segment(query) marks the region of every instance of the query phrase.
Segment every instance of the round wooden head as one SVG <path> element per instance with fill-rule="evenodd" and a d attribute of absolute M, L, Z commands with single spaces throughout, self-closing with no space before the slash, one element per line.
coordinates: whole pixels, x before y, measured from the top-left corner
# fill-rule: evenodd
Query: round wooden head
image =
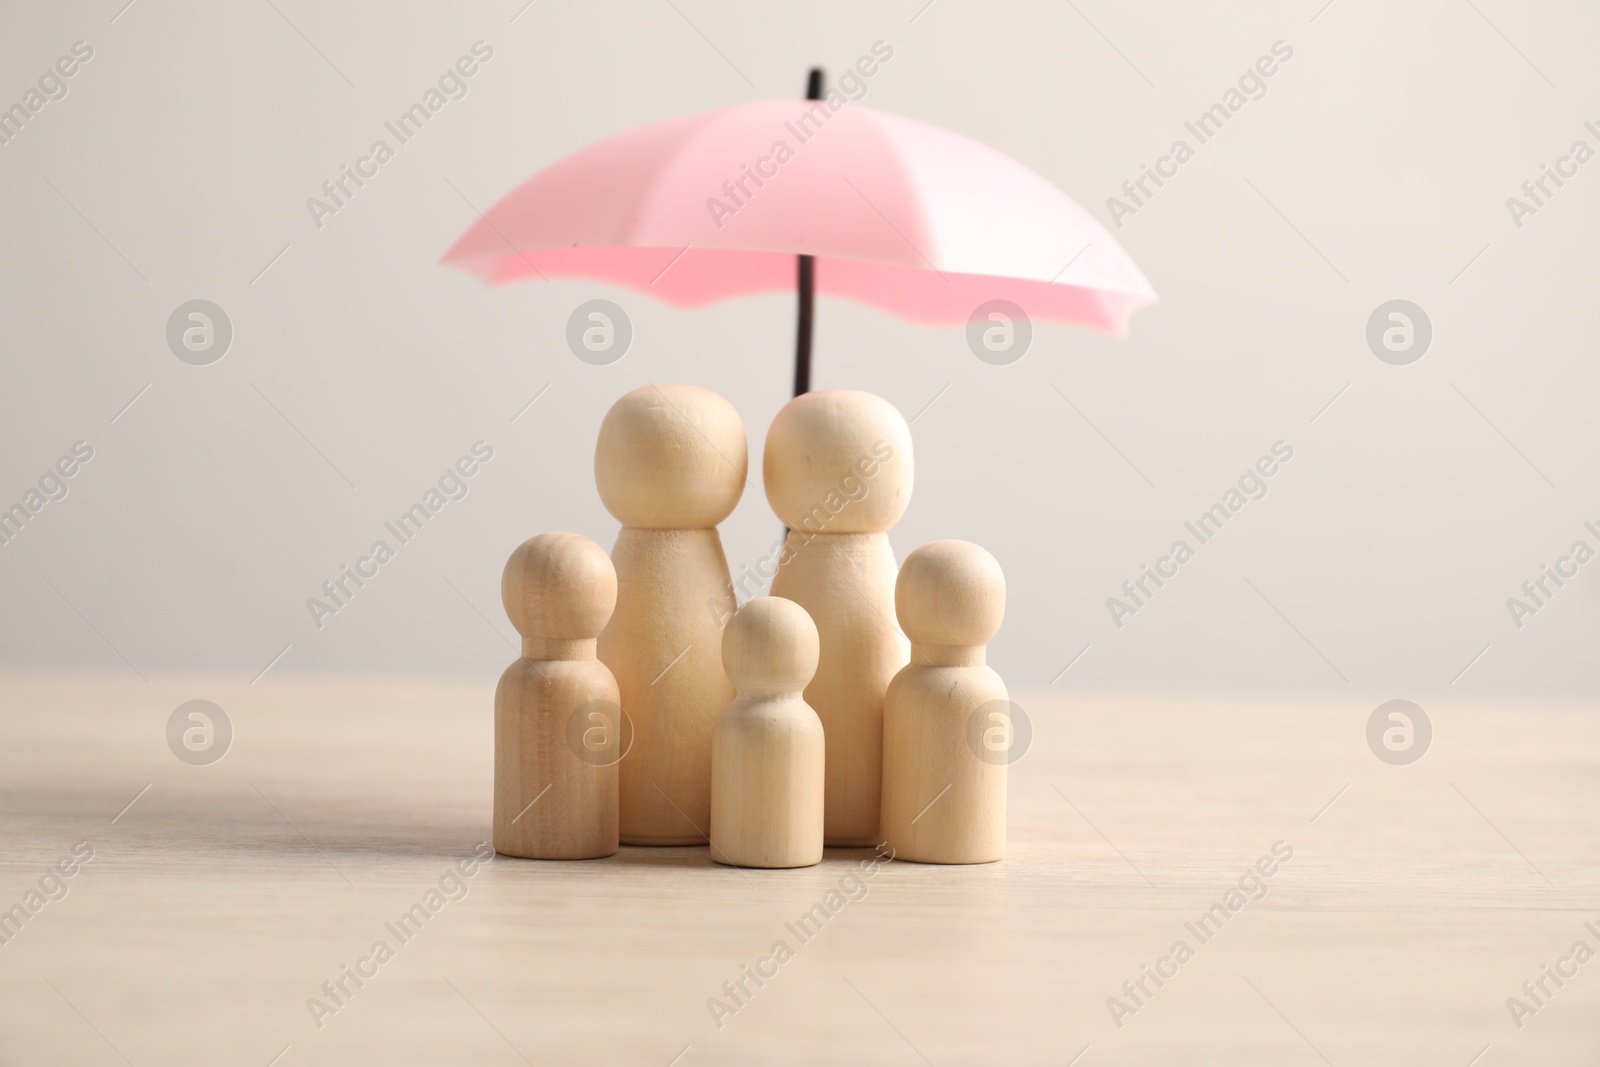
<path fill-rule="evenodd" d="M 911 498 L 913 476 L 911 437 L 907 422 L 894 406 L 882 398 L 864 391 L 809 392 L 793 399 L 778 412 L 767 434 L 764 457 L 765 492 L 774 511 L 792 530 L 810 533 L 854 533 L 887 531 L 902 517 Z"/>
<path fill-rule="evenodd" d="M 961 540 L 942 540 L 926 544 L 913 551 L 902 564 L 896 584 L 896 611 L 902 630 L 914 644 L 933 646 L 984 646 L 1000 628 L 1005 608 L 1005 581 L 997 560 L 981 546 Z"/>
<path fill-rule="evenodd" d="M 525 638 L 539 640 L 577 641 L 597 639 L 611 617 L 617 598 L 617 578 L 608 554 L 596 542 L 575 533 L 551 532 L 532 537 L 513 551 L 502 575 L 502 600 L 511 623 Z"/>
<path fill-rule="evenodd" d="M 698 386 L 665 384 L 644 386 L 625 395 L 614 404 L 602 422 L 595 453 L 595 477 L 600 496 L 607 510 L 626 526 L 652 528 L 713 528 L 730 514 L 742 495 L 748 472 L 748 445 L 742 421 L 733 406 L 720 395 Z"/>
<path fill-rule="evenodd" d="M 724 671 L 740 693 L 799 693 L 810 683 L 816 671 L 819 657 L 819 636 L 811 616 L 796 602 L 776 597 L 762 597 L 747 602 L 729 620 L 723 632 L 722 653 Z"/>

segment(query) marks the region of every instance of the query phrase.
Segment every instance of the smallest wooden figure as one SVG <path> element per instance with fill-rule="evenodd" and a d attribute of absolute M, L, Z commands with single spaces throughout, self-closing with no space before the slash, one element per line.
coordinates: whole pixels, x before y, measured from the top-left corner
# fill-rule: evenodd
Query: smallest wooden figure
<path fill-rule="evenodd" d="M 996 735 L 1010 739 L 1010 707 L 1004 682 L 986 664 L 986 645 L 1001 625 L 1005 603 L 1004 577 L 995 558 L 983 548 L 970 542 L 950 540 L 928 543 L 908 555 L 897 577 L 896 604 L 900 626 L 912 642 L 911 661 L 891 682 L 885 700 L 881 830 L 896 859 L 949 865 L 990 862 L 1003 858 L 1006 832 L 1006 768 L 1009 743 L 995 744 Z"/>
<path fill-rule="evenodd" d="M 511 554 L 502 576 L 502 597 L 509 619 L 523 637 L 523 655 L 502 674 L 495 696 L 495 762 L 493 845 L 500 854 L 534 859 L 569 860 L 611 856 L 618 850 L 618 760 L 624 754 L 619 690 L 612 674 L 596 657 L 596 641 L 614 610 L 617 594 L 616 574 L 606 552 L 592 541 L 574 533 L 544 533 L 523 543 Z"/>
<path fill-rule="evenodd" d="M 725 627 L 722 643 L 723 668 L 736 690 L 736 699 L 720 714 L 713 731 L 710 853 L 716 862 L 742 867 L 791 868 L 815 865 L 823 857 L 824 747 L 823 724 L 801 694 L 818 667 L 819 635 L 810 615 L 794 601 L 766 596 L 748 602 L 733 615 Z"/>

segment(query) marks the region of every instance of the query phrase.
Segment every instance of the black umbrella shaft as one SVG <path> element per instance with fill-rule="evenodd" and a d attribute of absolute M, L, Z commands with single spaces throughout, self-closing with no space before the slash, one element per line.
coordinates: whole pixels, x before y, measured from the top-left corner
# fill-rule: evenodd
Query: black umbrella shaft
<path fill-rule="evenodd" d="M 798 256 L 797 286 L 798 292 L 798 304 L 794 391 L 795 397 L 810 391 L 814 296 L 814 257 L 802 254 Z M 822 89 L 823 73 L 821 68 L 813 68 L 809 73 L 806 95 L 806 100 L 821 100 L 823 95 Z"/>
<path fill-rule="evenodd" d="M 794 390 L 794 395 L 799 396 L 809 391 L 810 385 L 814 295 L 814 258 L 808 255 L 799 255 L 798 260 L 798 311 Z"/>

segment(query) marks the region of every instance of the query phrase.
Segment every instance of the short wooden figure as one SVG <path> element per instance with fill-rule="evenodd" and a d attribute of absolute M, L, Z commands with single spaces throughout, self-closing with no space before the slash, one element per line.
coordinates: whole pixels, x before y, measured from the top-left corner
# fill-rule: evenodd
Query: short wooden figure
<path fill-rule="evenodd" d="M 804 696 L 825 725 L 827 755 L 824 841 L 831 846 L 871 846 L 879 843 L 883 699 L 890 680 L 907 661 L 907 645 L 893 619 L 896 561 L 886 533 L 903 515 L 912 493 L 913 468 L 910 429 L 898 410 L 885 399 L 860 391 L 822 391 L 803 394 L 786 404 L 775 417 L 766 440 L 764 463 L 765 490 L 772 508 L 790 529 L 771 588 L 772 595 L 794 600 L 812 616 L 820 637 L 820 665 Z"/>
<path fill-rule="evenodd" d="M 721 630 L 737 606 L 717 525 L 733 511 L 747 482 L 748 446 L 741 418 L 725 398 L 698 386 L 665 384 L 644 386 L 620 398 L 603 420 L 595 453 L 595 478 L 604 507 L 623 524 L 612 553 L 618 581 L 617 609 L 599 641 L 598 656 L 615 674 L 633 730 L 632 750 L 620 766 L 621 842 L 636 845 L 690 845 L 707 841 L 711 785 L 711 736 L 716 717 L 735 695 L 720 663 Z"/>
<path fill-rule="evenodd" d="M 1011 724 L 1007 690 L 999 676 L 986 665 L 986 645 L 1001 625 L 1005 604 L 1004 576 L 994 556 L 971 542 L 948 540 L 926 544 L 908 555 L 896 581 L 896 604 L 899 621 L 912 643 L 911 662 L 897 674 L 888 688 L 884 711 L 882 832 L 896 859 L 945 864 L 989 863 L 1003 858 L 1006 833 L 1006 768 Z"/>
<path fill-rule="evenodd" d="M 800 694 L 817 669 L 819 646 L 818 631 L 803 607 L 778 597 L 762 597 L 746 603 L 727 624 L 722 641 L 722 660 L 738 696 L 718 717 L 713 737 L 712 760 L 711 856 L 715 861 L 742 867 L 789 868 L 813 865 L 822 859 L 825 752 L 823 724 Z"/>
<path fill-rule="evenodd" d="M 523 655 L 502 674 L 495 696 L 495 757 L 493 844 L 499 854 L 536 859 L 565 860 L 607 857 L 618 850 L 618 766 L 623 735 L 618 687 L 609 669 L 596 659 L 596 640 L 611 616 L 617 597 L 616 574 L 602 547 L 575 533 L 544 533 L 525 542 L 512 553 L 502 575 L 502 597 L 509 619 L 523 637 Z"/>

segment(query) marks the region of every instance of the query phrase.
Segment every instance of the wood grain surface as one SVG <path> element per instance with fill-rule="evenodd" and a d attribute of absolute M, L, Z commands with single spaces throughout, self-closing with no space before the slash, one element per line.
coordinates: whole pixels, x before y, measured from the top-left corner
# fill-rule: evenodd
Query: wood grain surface
<path fill-rule="evenodd" d="M 880 861 L 871 850 L 830 850 L 815 868 L 756 872 L 712 864 L 705 848 L 625 848 L 609 859 L 565 863 L 477 858 L 491 827 L 493 678 L 467 684 L 153 677 L 151 681 L 11 675 L 0 681 L 0 908 L 39 903 L 0 948 L 0 1064 L 616 1064 L 881 1063 L 885 1064 L 1580 1065 L 1600 1059 L 1600 960 L 1562 964 L 1578 940 L 1600 950 L 1600 790 L 1600 720 L 1594 708 L 1425 702 L 1435 737 L 1419 763 L 1391 767 L 1367 750 L 1366 720 L 1385 694 L 1314 701 L 1105 697 L 1066 690 L 1014 694 L 1036 731 L 1031 749 L 1011 768 L 1009 849 L 1002 863 L 958 868 Z M 201 697 L 224 707 L 235 731 L 227 756 L 210 766 L 185 765 L 167 748 L 166 721 L 179 704 Z M 1547 965 L 1578 970 L 1516 1021 L 1506 1004 Z M 1148 966 L 1176 972 L 1116 1019 L 1109 1003 Z M 1180 939 L 1192 950 L 1182 963 L 1164 962 Z M 322 986 L 344 980 L 337 1006 Z"/>

